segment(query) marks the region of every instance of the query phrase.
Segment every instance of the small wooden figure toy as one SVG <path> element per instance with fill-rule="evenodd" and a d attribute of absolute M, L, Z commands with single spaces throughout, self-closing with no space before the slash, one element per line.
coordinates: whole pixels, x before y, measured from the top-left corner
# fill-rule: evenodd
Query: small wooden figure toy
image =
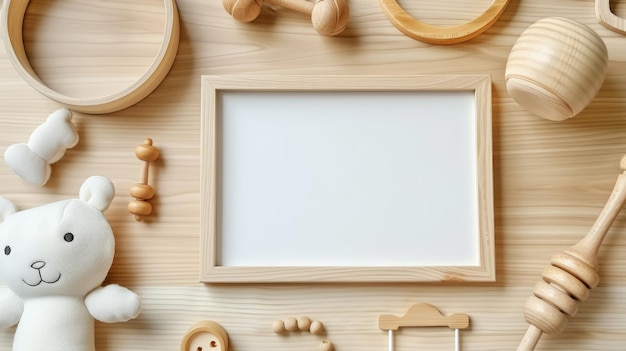
<path fill-rule="evenodd" d="M 569 319 L 577 313 L 580 302 L 587 299 L 590 290 L 599 284 L 599 276 L 597 272 L 599 248 L 608 230 L 626 202 L 626 155 L 621 158 L 620 167 L 623 171 L 619 176 L 606 204 L 588 233 L 576 244 L 562 252 L 557 253 L 552 257 L 550 265 L 542 272 L 542 280 L 535 285 L 532 295 L 527 299 L 524 310 L 525 319 L 530 325 L 517 350 L 522 351 L 533 351 L 543 333 L 559 333 L 564 329 Z"/>
<path fill-rule="evenodd" d="M 152 204 L 146 200 L 151 199 L 154 195 L 154 190 L 152 186 L 148 185 L 149 167 L 149 163 L 155 161 L 159 156 L 159 149 L 153 146 L 153 141 L 149 138 L 145 139 L 143 144 L 138 145 L 135 149 L 135 153 L 138 159 L 143 160 L 143 167 L 139 178 L 139 182 L 132 186 L 130 190 L 130 195 L 136 198 L 128 204 L 128 210 L 130 213 L 135 215 L 135 219 L 138 221 L 142 220 L 143 216 L 149 215 L 152 211 Z"/>
<path fill-rule="evenodd" d="M 270 4 L 310 15 L 313 26 L 319 34 L 327 36 L 335 36 L 339 34 L 347 27 L 349 14 L 349 9 L 345 0 L 318 0 L 314 1 L 300 0 L 264 0 Z M 237 20 L 244 22 L 250 22 L 257 18 L 261 11 L 263 0 L 223 0 L 223 6 L 230 15 Z"/>
<path fill-rule="evenodd" d="M 79 142 L 79 137 L 72 122 L 72 112 L 65 108 L 56 111 L 49 115 L 46 121 L 33 131 L 27 143 L 13 144 L 6 149 L 4 156 L 6 164 L 19 176 L 26 181 L 32 184 L 42 186 L 46 184 L 50 177 L 51 173 L 51 165 L 59 160 L 64 156 L 66 149 L 74 147 Z"/>
<path fill-rule="evenodd" d="M 382 330 L 387 330 L 389 339 L 388 343 L 390 351 L 394 351 L 393 332 L 401 327 L 436 327 L 445 326 L 454 330 L 455 334 L 455 351 L 460 351 L 459 334 L 459 329 L 466 329 L 469 325 L 469 316 L 464 314 L 455 314 L 448 316 L 443 316 L 433 305 L 424 303 L 412 305 L 404 316 L 399 317 L 392 315 L 381 315 L 379 318 L 379 328 Z"/>
<path fill-rule="evenodd" d="M 192 325 L 185 335 L 181 343 L 180 351 L 228 351 L 229 341 L 228 334 L 222 326 L 215 322 L 207 320 L 203 320 L 195 323 Z"/>

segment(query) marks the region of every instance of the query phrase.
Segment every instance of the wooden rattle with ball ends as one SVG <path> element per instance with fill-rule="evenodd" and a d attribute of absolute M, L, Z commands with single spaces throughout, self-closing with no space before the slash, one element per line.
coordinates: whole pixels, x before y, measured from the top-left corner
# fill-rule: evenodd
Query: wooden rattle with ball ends
<path fill-rule="evenodd" d="M 141 221 L 143 217 L 149 215 L 152 211 L 152 204 L 146 200 L 151 199 L 154 195 L 154 190 L 152 186 L 148 185 L 149 163 L 155 161 L 159 156 L 159 149 L 153 146 L 153 141 L 149 138 L 145 139 L 143 144 L 138 145 L 135 149 L 135 153 L 138 159 L 143 160 L 143 165 L 139 179 L 139 182 L 132 186 L 130 190 L 130 195 L 136 198 L 128 204 L 128 211 L 132 214 L 134 214 L 137 221 Z"/>
<path fill-rule="evenodd" d="M 580 302 L 586 300 L 590 290 L 599 284 L 599 276 L 597 272 L 598 260 L 598 251 L 605 236 L 626 201 L 626 155 L 621 158 L 620 167 L 623 172 L 619 175 L 613 190 L 602 211 L 586 236 L 573 246 L 561 252 L 555 254 L 551 259 L 551 264 L 542 272 L 542 280 L 535 285 L 532 295 L 527 299 L 524 310 L 524 318 L 530 325 L 517 350 L 522 351 L 533 351 L 543 333 L 553 334 L 560 333 L 565 327 L 569 319 L 577 313 Z"/>
<path fill-rule="evenodd" d="M 304 0 L 223 0 L 223 5 L 226 11 L 235 19 L 242 22 L 250 22 L 256 19 L 261 12 L 263 2 L 310 15 L 313 26 L 319 34 L 327 36 L 335 36 L 341 33 L 347 27 L 349 15 L 349 9 L 346 0 L 315 0 L 315 2 Z"/>

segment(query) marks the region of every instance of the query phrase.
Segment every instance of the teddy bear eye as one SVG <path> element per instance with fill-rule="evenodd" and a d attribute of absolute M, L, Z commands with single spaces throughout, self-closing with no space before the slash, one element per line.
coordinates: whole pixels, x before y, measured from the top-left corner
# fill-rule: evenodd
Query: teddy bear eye
<path fill-rule="evenodd" d="M 74 235 L 71 233 L 66 233 L 63 238 L 67 242 L 72 242 L 74 239 Z"/>
<path fill-rule="evenodd" d="M 7 255 L 8 256 L 11 252 L 11 247 L 9 246 L 5 246 L 4 251 L 5 255 Z"/>

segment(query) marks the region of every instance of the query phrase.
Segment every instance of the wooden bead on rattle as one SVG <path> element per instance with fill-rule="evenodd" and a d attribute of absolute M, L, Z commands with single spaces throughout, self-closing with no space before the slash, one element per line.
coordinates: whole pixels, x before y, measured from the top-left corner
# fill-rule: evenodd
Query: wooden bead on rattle
<path fill-rule="evenodd" d="M 626 202 L 626 159 L 625 155 L 621 161 L 620 166 L 623 172 L 619 175 L 613 190 L 602 211 L 586 236 L 575 245 L 553 256 L 550 265 L 542 272 L 542 280 L 535 285 L 532 295 L 527 299 L 524 310 L 525 319 L 530 325 L 517 350 L 522 351 L 533 351 L 543 333 L 559 333 L 564 329 L 569 319 L 577 313 L 579 303 L 587 299 L 590 290 L 599 284 L 599 277 L 597 273 L 598 252 L 601 244 L 611 225 Z"/>
<path fill-rule="evenodd" d="M 153 146 L 153 141 L 149 138 L 145 139 L 143 144 L 138 145 L 135 149 L 135 153 L 138 159 L 142 160 L 143 164 L 139 180 L 139 182 L 132 186 L 130 190 L 130 195 L 136 198 L 128 204 L 128 210 L 130 213 L 135 215 L 135 219 L 138 221 L 142 220 L 143 216 L 149 215 L 152 211 L 152 205 L 147 200 L 151 199 L 154 195 L 154 189 L 148 183 L 149 167 L 149 163 L 155 161 L 159 156 L 159 149 Z"/>
<path fill-rule="evenodd" d="M 318 33 L 327 36 L 334 36 L 340 34 L 347 27 L 349 15 L 349 9 L 345 0 L 316 0 L 315 2 L 304 0 L 265 0 L 267 3 L 310 15 L 313 26 Z M 257 18 L 261 11 L 263 0 L 223 0 L 223 5 L 227 12 L 235 19 L 244 22 L 250 22 Z"/>

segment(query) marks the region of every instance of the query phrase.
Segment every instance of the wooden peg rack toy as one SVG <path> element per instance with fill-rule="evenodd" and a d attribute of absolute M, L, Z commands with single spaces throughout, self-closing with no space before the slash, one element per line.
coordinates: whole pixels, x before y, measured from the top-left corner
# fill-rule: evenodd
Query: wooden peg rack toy
<path fill-rule="evenodd" d="M 154 195 L 154 190 L 152 186 L 148 185 L 149 171 L 149 164 L 158 158 L 160 153 L 158 148 L 154 147 L 152 139 L 149 138 L 145 139 L 143 144 L 138 145 L 135 149 L 135 153 L 138 159 L 143 160 L 143 164 L 139 179 L 139 182 L 132 186 L 130 190 L 130 195 L 136 198 L 128 204 L 128 211 L 132 214 L 134 214 L 137 221 L 141 220 L 152 212 L 152 207 L 151 203 L 147 201 L 151 199 Z"/>
<path fill-rule="evenodd" d="M 590 289 L 596 287 L 599 282 L 599 276 L 597 272 L 598 262 L 598 251 L 605 236 L 626 201 L 626 155 L 621 158 L 620 167 L 622 172 L 618 177 L 613 190 L 602 211 L 586 236 L 576 244 L 562 252 L 556 253 L 551 260 L 551 265 L 544 269 L 541 280 L 534 286 L 533 293 L 526 301 L 524 312 L 525 319 L 530 325 L 517 350 L 522 351 L 533 351 L 543 333 L 555 334 L 561 332 L 565 327 L 569 319 L 577 313 L 579 304 L 587 299 Z"/>
<path fill-rule="evenodd" d="M 388 339 L 389 351 L 394 351 L 394 343 L 393 332 L 397 330 L 401 327 L 447 327 L 454 330 L 455 334 L 455 351 L 460 351 L 459 330 L 469 327 L 469 316 L 464 314 L 453 314 L 449 316 L 443 316 L 435 306 L 425 303 L 420 303 L 412 306 L 409 309 L 403 316 L 399 317 L 392 315 L 381 315 L 379 318 L 379 329 L 388 331 Z"/>

